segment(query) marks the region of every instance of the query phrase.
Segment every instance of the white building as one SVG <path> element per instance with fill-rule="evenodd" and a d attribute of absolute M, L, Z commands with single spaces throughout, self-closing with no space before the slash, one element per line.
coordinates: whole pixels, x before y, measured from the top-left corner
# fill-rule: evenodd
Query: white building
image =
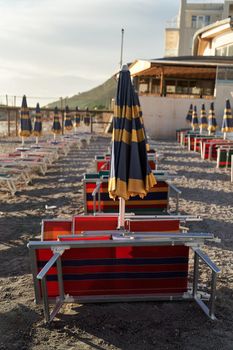
<path fill-rule="evenodd" d="M 193 41 L 193 48 L 192 52 L 195 56 L 199 55 L 204 56 L 228 56 L 233 58 L 233 20 L 231 17 L 220 21 L 218 21 L 197 31 L 194 36 Z"/>
<path fill-rule="evenodd" d="M 219 0 L 202 0 L 201 2 L 196 0 L 181 0 L 179 14 L 172 20 L 167 23 L 165 31 L 165 57 L 178 56 L 186 56 L 192 54 L 192 44 L 194 35 L 198 29 L 202 28 L 219 20 L 225 19 L 229 16 L 233 15 L 233 0 L 227 0 L 223 1 Z"/>

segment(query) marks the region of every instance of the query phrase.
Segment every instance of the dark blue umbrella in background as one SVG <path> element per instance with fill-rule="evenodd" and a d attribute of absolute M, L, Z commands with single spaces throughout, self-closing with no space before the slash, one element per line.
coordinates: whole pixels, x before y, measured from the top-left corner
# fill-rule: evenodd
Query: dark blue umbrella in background
<path fill-rule="evenodd" d="M 192 120 L 191 124 L 193 131 L 199 127 L 199 123 L 197 115 L 197 110 L 196 106 L 194 106 L 192 116 Z"/>
<path fill-rule="evenodd" d="M 32 131 L 32 126 L 31 119 L 29 114 L 29 110 L 27 104 L 26 96 L 24 95 L 22 100 L 22 104 L 20 114 L 20 135 L 22 138 L 22 145 L 24 145 L 24 141 L 25 137 L 29 137 L 31 135 Z"/>
<path fill-rule="evenodd" d="M 84 116 L 84 124 L 87 126 L 91 125 L 90 124 L 90 115 L 88 107 L 86 108 L 86 112 Z"/>
<path fill-rule="evenodd" d="M 208 128 L 209 136 L 210 134 L 215 132 L 217 128 L 217 121 L 215 115 L 214 107 L 214 103 L 213 101 L 210 105 L 210 108 L 208 118 Z"/>
<path fill-rule="evenodd" d="M 81 119 L 78 105 L 76 108 L 74 122 L 75 129 L 76 128 L 80 126 Z"/>
<path fill-rule="evenodd" d="M 203 130 L 207 130 L 208 126 L 208 122 L 205 109 L 205 104 L 202 104 L 202 106 L 200 116 L 200 126 L 199 124 L 200 130 L 200 134 L 202 134 Z"/>
<path fill-rule="evenodd" d="M 58 109 L 59 108 L 55 107 L 54 112 L 54 118 L 52 127 L 52 131 L 54 135 L 54 141 L 56 141 L 56 135 L 61 134 L 62 129 L 61 126 L 59 118 L 59 114 Z"/>
<path fill-rule="evenodd" d="M 70 107 L 66 106 L 65 113 L 65 117 L 64 128 L 68 131 L 72 130 L 73 128 L 73 126 L 71 118 L 71 112 L 70 114 L 69 108 Z"/>
<path fill-rule="evenodd" d="M 33 134 L 36 138 L 36 144 L 38 144 L 38 137 L 42 135 L 42 119 L 40 107 L 38 102 L 37 104 L 36 107 L 36 113 L 35 117 L 34 126 Z"/>
<path fill-rule="evenodd" d="M 186 117 L 186 120 L 190 125 L 192 121 L 193 105 L 191 103 L 190 106 L 188 113 Z"/>
<path fill-rule="evenodd" d="M 156 183 L 155 178 L 149 166 L 147 155 L 145 131 L 141 119 L 140 107 L 131 81 L 130 73 L 127 66 L 124 66 L 120 72 L 119 77 L 115 102 L 114 111 L 113 126 L 110 175 L 108 189 L 110 197 L 114 199 L 119 198 L 120 202 L 119 227 L 124 227 L 125 204 L 125 200 L 138 195 L 143 198 Z"/>
<path fill-rule="evenodd" d="M 229 99 L 227 99 L 226 102 L 226 106 L 224 110 L 224 114 L 223 118 L 222 127 L 221 131 L 224 133 L 224 139 L 226 139 L 226 134 L 229 133 L 233 132 L 233 119 L 232 114 L 231 107 Z"/>

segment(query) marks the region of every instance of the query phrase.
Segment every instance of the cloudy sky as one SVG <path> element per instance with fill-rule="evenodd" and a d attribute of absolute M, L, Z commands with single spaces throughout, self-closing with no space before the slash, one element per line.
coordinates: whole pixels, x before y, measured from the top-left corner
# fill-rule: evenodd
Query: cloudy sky
<path fill-rule="evenodd" d="M 121 36 L 121 28 L 125 28 L 124 53 L 124 62 L 129 62 L 139 58 L 154 58 L 163 56 L 164 50 L 164 31 L 165 23 L 177 14 L 180 0 L 42 0 L 0 0 L 0 11 L 1 15 L 0 26 L 0 103 L 5 101 L 5 95 L 9 94 L 9 104 L 14 100 L 10 96 L 27 94 L 29 104 L 34 103 L 34 97 L 43 104 L 61 96 L 70 96 L 89 89 L 105 81 L 119 68 Z"/>

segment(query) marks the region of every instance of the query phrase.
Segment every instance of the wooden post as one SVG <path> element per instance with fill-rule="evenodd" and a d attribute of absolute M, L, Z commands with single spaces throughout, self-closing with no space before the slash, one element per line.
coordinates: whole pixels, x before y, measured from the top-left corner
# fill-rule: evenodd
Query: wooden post
<path fill-rule="evenodd" d="M 17 137 L 18 135 L 18 121 L 19 111 L 20 110 L 16 109 L 15 114 L 15 133 Z"/>
<path fill-rule="evenodd" d="M 152 92 L 152 78 L 149 78 L 149 82 L 148 91 L 150 95 Z"/>
<path fill-rule="evenodd" d="M 161 68 L 160 81 L 160 96 L 163 96 L 164 84 L 164 70 L 165 69 Z"/>
<path fill-rule="evenodd" d="M 61 122 L 62 126 L 61 124 L 62 130 L 62 135 L 64 135 L 64 118 L 63 103 L 63 99 L 64 98 L 60 97 L 61 109 L 61 114 L 62 118 Z"/>
<path fill-rule="evenodd" d="M 8 136 L 10 136 L 10 110 L 8 107 L 7 112 L 8 129 Z"/>
<path fill-rule="evenodd" d="M 91 134 L 93 131 L 93 115 L 94 114 L 90 113 L 90 128 Z"/>
<path fill-rule="evenodd" d="M 62 110 L 61 114 L 62 112 L 62 135 L 64 135 L 64 110 Z"/>

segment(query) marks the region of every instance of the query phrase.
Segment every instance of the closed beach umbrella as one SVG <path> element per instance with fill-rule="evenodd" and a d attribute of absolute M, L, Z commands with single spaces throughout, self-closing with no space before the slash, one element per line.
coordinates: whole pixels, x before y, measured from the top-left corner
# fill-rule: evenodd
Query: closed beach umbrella
<path fill-rule="evenodd" d="M 203 130 L 207 130 L 208 126 L 208 122 L 205 109 L 205 104 L 202 104 L 202 106 L 200 116 L 200 132 L 201 134 Z"/>
<path fill-rule="evenodd" d="M 231 107 L 229 99 L 227 99 L 226 102 L 226 106 L 224 110 L 224 114 L 223 118 L 222 127 L 221 131 L 224 133 L 224 140 L 226 137 L 226 133 L 228 133 L 233 132 L 233 119 L 232 114 Z"/>
<path fill-rule="evenodd" d="M 191 125 L 193 130 L 194 130 L 199 127 L 199 124 L 197 114 L 197 110 L 196 106 L 194 106 L 192 114 L 192 120 Z"/>
<path fill-rule="evenodd" d="M 86 108 L 86 112 L 84 118 L 84 124 L 87 126 L 91 125 L 90 124 L 90 117 L 89 110 L 90 109 Z"/>
<path fill-rule="evenodd" d="M 72 130 L 73 126 L 71 118 L 71 114 L 70 113 L 69 108 L 70 107 L 66 106 L 65 113 L 65 117 L 64 128 L 69 131 L 70 130 Z"/>
<path fill-rule="evenodd" d="M 145 132 L 141 120 L 140 109 L 131 80 L 129 71 L 127 66 L 124 66 L 120 72 L 118 83 L 114 109 L 112 142 L 111 159 L 111 165 L 108 189 L 110 197 L 114 199 L 119 198 L 120 202 L 119 227 L 123 227 L 124 223 L 125 201 L 131 197 L 139 195 L 142 199 L 156 183 L 155 178 L 149 166 L 147 157 Z"/>
<path fill-rule="evenodd" d="M 34 126 L 33 135 L 36 136 L 36 144 L 38 144 L 38 137 L 42 135 L 42 119 L 40 107 L 38 102 L 37 104 L 36 107 L 36 112 Z"/>
<path fill-rule="evenodd" d="M 80 122 L 81 120 L 78 106 L 77 105 L 75 115 L 74 124 L 76 128 L 80 126 Z"/>
<path fill-rule="evenodd" d="M 52 127 L 52 131 L 54 135 L 54 140 L 56 139 L 56 135 L 61 133 L 62 130 L 59 118 L 58 108 L 56 107 L 55 106 L 54 113 L 54 118 Z"/>
<path fill-rule="evenodd" d="M 32 126 L 31 119 L 29 114 L 29 110 L 27 106 L 27 102 L 26 97 L 24 94 L 22 101 L 22 104 L 20 114 L 20 135 L 22 138 L 22 145 L 24 145 L 24 138 L 30 136 L 32 131 Z"/>
<path fill-rule="evenodd" d="M 193 106 L 191 103 L 190 106 L 188 113 L 186 117 L 186 121 L 191 124 L 192 120 Z"/>
<path fill-rule="evenodd" d="M 210 106 L 210 108 L 208 118 L 208 130 L 209 134 L 214 133 L 216 131 L 217 127 L 217 123 L 215 115 L 214 107 L 214 103 L 212 102 Z"/>

